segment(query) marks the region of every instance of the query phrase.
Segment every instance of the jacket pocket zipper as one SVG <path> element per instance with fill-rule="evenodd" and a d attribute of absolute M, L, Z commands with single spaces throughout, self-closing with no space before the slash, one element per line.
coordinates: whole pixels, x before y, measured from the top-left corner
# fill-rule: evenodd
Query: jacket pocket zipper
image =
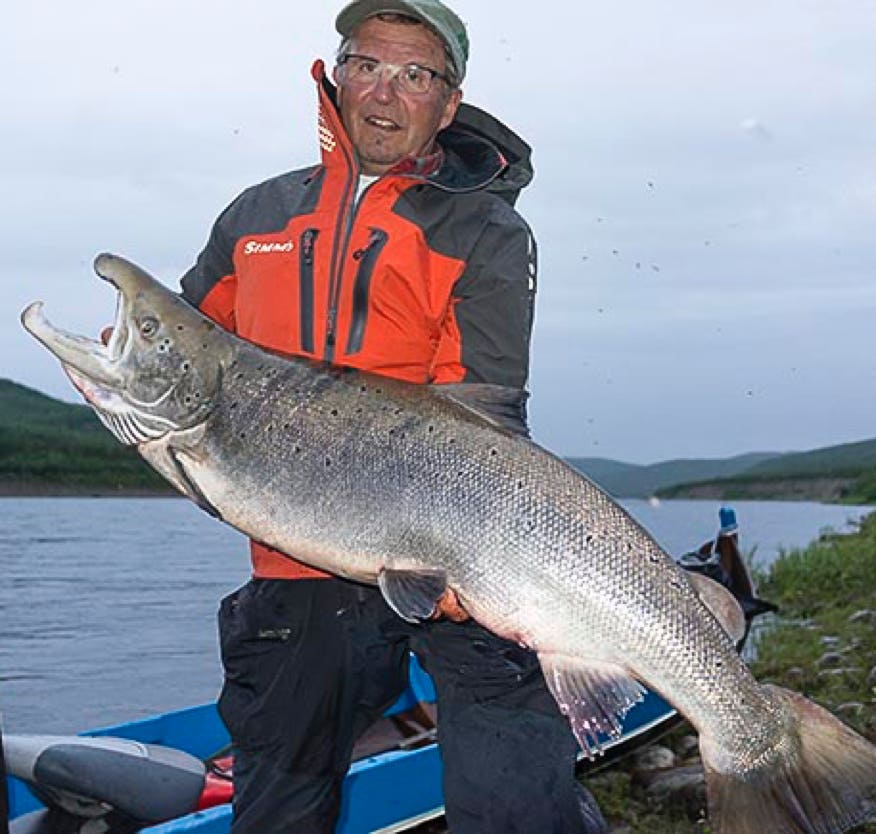
<path fill-rule="evenodd" d="M 387 232 L 372 227 L 370 239 L 365 247 L 354 252 L 352 257 L 359 262 L 356 274 L 353 291 L 353 306 L 351 324 L 346 349 L 348 355 L 356 353 L 362 348 L 367 320 L 370 295 L 371 282 L 376 262 L 388 238 Z"/>
<path fill-rule="evenodd" d="M 302 351 L 306 353 L 314 353 L 314 251 L 315 243 L 319 230 L 310 228 L 305 230 L 300 237 L 299 258 L 299 320 L 300 342 Z"/>

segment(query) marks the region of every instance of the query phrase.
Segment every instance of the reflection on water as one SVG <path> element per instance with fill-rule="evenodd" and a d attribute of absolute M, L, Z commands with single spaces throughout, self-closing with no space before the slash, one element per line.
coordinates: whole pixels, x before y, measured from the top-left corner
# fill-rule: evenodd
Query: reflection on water
<path fill-rule="evenodd" d="M 0 499 L 0 704 L 5 729 L 12 732 L 73 732 L 210 700 L 217 694 L 220 678 L 214 619 L 218 600 L 247 578 L 249 553 L 242 536 L 200 512 L 192 503 L 179 499 L 6 499 Z M 754 549 L 757 563 L 766 563 L 782 548 L 805 546 L 827 527 L 843 531 L 867 509 L 779 502 L 739 502 L 736 506 L 743 551 Z M 655 505 L 632 499 L 622 503 L 676 556 L 713 537 L 719 524 L 717 501 L 673 501 Z"/>

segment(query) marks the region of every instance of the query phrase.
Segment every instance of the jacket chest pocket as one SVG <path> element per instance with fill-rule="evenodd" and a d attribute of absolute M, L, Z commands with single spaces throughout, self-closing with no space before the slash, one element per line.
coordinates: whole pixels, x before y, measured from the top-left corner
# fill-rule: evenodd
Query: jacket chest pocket
<path fill-rule="evenodd" d="M 378 260 L 388 240 L 387 232 L 373 227 L 366 246 L 353 251 L 352 258 L 356 265 L 353 278 L 351 316 L 350 326 L 345 351 L 348 355 L 358 353 L 362 348 L 369 310 L 375 270 Z"/>

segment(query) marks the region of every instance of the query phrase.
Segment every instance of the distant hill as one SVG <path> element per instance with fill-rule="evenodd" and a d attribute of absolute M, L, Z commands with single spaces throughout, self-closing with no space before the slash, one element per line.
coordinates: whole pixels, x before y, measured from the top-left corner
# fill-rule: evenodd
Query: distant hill
<path fill-rule="evenodd" d="M 111 494 L 116 492 L 163 493 L 172 491 L 165 481 L 148 467 L 135 451 L 119 444 L 101 424 L 89 406 L 66 403 L 9 380 L 0 379 L 0 494 L 77 494 L 88 493 Z"/>
<path fill-rule="evenodd" d="M 667 498 L 690 497 L 712 497 L 737 500 L 779 497 L 791 499 L 835 501 L 865 504 L 876 503 L 876 439 L 822 448 L 810 451 L 781 454 L 759 462 L 747 469 L 730 476 L 713 476 L 662 488 L 657 494 Z"/>
<path fill-rule="evenodd" d="M 863 471 L 876 467 L 876 439 L 838 445 L 805 452 L 789 453 L 756 464 L 747 471 L 746 475 L 768 477 L 777 475 L 785 477 L 796 474 L 827 476 L 859 476 Z"/>
<path fill-rule="evenodd" d="M 633 497 L 646 498 L 668 488 L 693 482 L 731 477 L 748 471 L 753 467 L 781 457 L 780 453 L 763 452 L 747 454 L 726 459 L 681 459 L 647 465 L 630 464 L 602 458 L 570 458 L 568 462 L 590 477 L 610 493 L 619 497 Z"/>

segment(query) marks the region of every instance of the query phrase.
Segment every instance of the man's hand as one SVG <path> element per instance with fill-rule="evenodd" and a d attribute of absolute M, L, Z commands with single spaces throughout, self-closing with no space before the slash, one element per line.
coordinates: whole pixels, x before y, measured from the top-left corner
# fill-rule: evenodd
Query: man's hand
<path fill-rule="evenodd" d="M 113 332 L 114 328 L 111 326 L 106 326 L 101 330 L 99 338 L 103 345 L 107 346 L 109 342 Z"/>
<path fill-rule="evenodd" d="M 431 616 L 433 620 L 442 618 L 446 618 L 457 623 L 469 620 L 470 616 L 461 605 L 455 592 L 451 589 L 447 588 L 441 598 L 437 601 L 435 613 Z"/>

